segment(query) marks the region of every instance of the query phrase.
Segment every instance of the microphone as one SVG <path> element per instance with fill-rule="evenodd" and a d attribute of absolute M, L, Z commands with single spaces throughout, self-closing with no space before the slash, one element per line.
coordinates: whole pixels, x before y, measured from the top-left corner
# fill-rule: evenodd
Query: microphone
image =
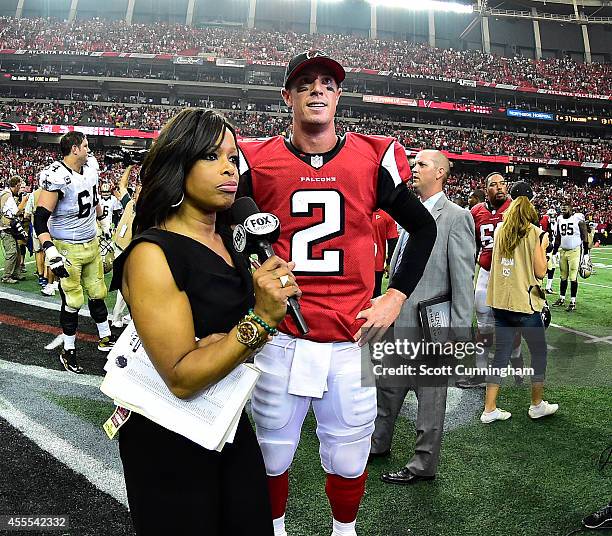
<path fill-rule="evenodd" d="M 280 235 L 280 221 L 275 215 L 261 212 L 252 198 L 248 197 L 241 197 L 235 201 L 232 207 L 232 220 L 237 224 L 233 233 L 233 243 L 236 250 L 247 255 L 256 254 L 261 264 L 275 254 L 271 244 L 277 241 Z M 310 331 L 301 313 L 299 302 L 295 297 L 288 297 L 288 310 L 300 332 L 304 335 Z"/>

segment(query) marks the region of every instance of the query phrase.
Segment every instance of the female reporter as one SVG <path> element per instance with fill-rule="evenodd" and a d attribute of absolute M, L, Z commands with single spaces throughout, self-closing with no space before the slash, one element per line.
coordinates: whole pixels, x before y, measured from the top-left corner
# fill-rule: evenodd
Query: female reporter
<path fill-rule="evenodd" d="M 495 319 L 495 334 L 496 344 L 491 373 L 487 377 L 485 408 L 481 416 L 481 422 L 487 423 L 510 418 L 512 414 L 495 406 L 501 380 L 500 371 L 508 366 L 516 332 L 520 332 L 529 347 L 534 374 L 532 378 L 531 403 L 528 413 L 531 418 L 535 419 L 554 414 L 558 408 L 558 404 L 550 404 L 542 399 L 547 360 L 547 349 L 541 312 L 545 305 L 545 296 L 540 286 L 541 280 L 547 272 L 546 250 L 548 245 L 548 235 L 533 223 L 538 221 L 537 212 L 531 202 L 534 193 L 527 182 L 517 182 L 510 191 L 513 201 L 504 214 L 503 223 L 495 232 L 491 271 L 487 294 L 487 304 L 493 308 Z"/>
<path fill-rule="evenodd" d="M 251 356 L 265 342 L 286 313 L 286 299 L 299 292 L 289 265 L 277 257 L 270 258 L 251 276 L 247 261 L 233 249 L 230 229 L 216 217 L 232 205 L 238 183 L 236 133 L 223 117 L 210 110 L 185 109 L 166 125 L 144 161 L 141 172 L 142 189 L 137 204 L 134 225 L 135 238 L 116 262 L 112 288 L 120 287 L 148 356 L 172 393 L 181 398 L 189 398 L 219 380 Z M 226 444 L 221 452 L 210 451 L 134 412 L 121 428 L 119 442 L 132 518 L 138 535 L 273 535 L 273 531 L 263 459 L 251 425 L 243 411 L 233 443 Z"/>

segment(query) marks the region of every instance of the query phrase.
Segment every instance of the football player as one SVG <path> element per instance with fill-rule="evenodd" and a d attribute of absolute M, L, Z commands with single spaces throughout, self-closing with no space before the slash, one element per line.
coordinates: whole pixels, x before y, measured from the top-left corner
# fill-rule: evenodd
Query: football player
<path fill-rule="evenodd" d="M 557 228 L 557 211 L 551 207 L 540 221 L 540 227 L 549 234 L 549 246 L 547 252 L 547 281 L 545 291 L 548 295 L 553 293 L 552 287 L 555 269 L 559 267 L 559 253 L 554 254 L 553 252 Z"/>
<path fill-rule="evenodd" d="M 476 189 L 472 191 L 468 200 L 468 207 L 470 211 L 474 206 L 475 206 L 480 203 L 483 203 L 485 200 L 485 194 L 483 190 L 480 189 Z"/>
<path fill-rule="evenodd" d="M 373 214 L 372 222 L 374 233 L 375 274 L 375 285 L 373 294 L 373 298 L 381 295 L 383 276 L 389 274 L 389 264 L 399 238 L 397 226 L 394 220 L 384 211 L 377 209 Z"/>
<path fill-rule="evenodd" d="M 278 136 L 265 140 L 242 140 L 240 148 L 241 192 L 254 198 L 262 211 L 275 214 L 281 221 L 281 235 L 274 248 L 279 256 L 296 262 L 295 274 L 302 290 L 301 309 L 311 331 L 303 336 L 289 316 L 279 327 L 281 333 L 256 356 L 256 363 L 262 372 L 253 394 L 252 410 L 268 476 L 275 535 L 286 535 L 284 519 L 288 493 L 288 472 L 298 444 L 302 425 L 311 404 L 315 413 L 322 466 L 327 475 L 325 487 L 333 515 L 333 536 L 354 536 L 358 508 L 365 490 L 366 468 L 377 409 L 375 387 L 361 387 L 361 351 L 368 358 L 368 339 L 381 337 L 400 312 L 401 306 L 420 280 L 436 237 L 435 220 L 406 185 L 410 172 L 405 150 L 394 138 L 349 133 L 341 137 L 336 134 L 334 118 L 345 74 L 343 67 L 322 51 L 311 51 L 295 56 L 287 66 L 282 97 L 293 114 L 291 137 Z M 371 301 L 374 284 L 374 257 L 372 252 L 372 213 L 379 207 L 389 213 L 412 237 L 385 294 Z"/>
<path fill-rule="evenodd" d="M 54 281 L 53 273 L 45 263 L 45 258 L 42 246 L 34 230 L 32 233 L 32 247 L 35 254 L 39 285 L 41 286 L 41 294 L 48 296 L 54 296 L 58 288 L 59 281 Z M 33 230 L 34 224 L 34 215 L 42 189 L 40 186 L 31 193 L 26 204 L 25 211 L 25 215 L 30 219 Z"/>
<path fill-rule="evenodd" d="M 98 219 L 101 230 L 103 234 L 110 236 L 112 226 L 119 221 L 123 209 L 119 200 L 112 193 L 112 189 L 110 183 L 105 182 L 100 185 L 100 204 L 102 208 L 102 216 Z"/>
<path fill-rule="evenodd" d="M 510 204 L 512 199 L 508 196 L 508 188 L 507 181 L 501 173 L 493 172 L 485 178 L 487 200 L 475 205 L 471 210 L 475 225 L 475 232 L 478 256 L 479 269 L 475 289 L 475 305 L 478 329 L 477 340 L 483 344 L 486 352 L 476 355 L 476 368 L 484 368 L 488 366 L 488 355 L 493 346 L 495 321 L 491 308 L 486 305 L 486 296 L 492 258 L 494 232 L 501 222 L 503 214 Z M 461 379 L 456 382 L 456 386 L 462 388 L 482 388 L 486 387 L 485 375 L 478 374 L 466 379 Z M 515 342 L 511 357 L 513 368 L 522 368 L 523 364 L 520 354 L 520 335 Z M 521 384 L 522 378 L 517 376 L 514 381 Z"/>
<path fill-rule="evenodd" d="M 35 213 L 35 229 L 44 250 L 46 262 L 57 277 L 61 278 L 60 291 L 62 302 L 60 321 L 63 333 L 63 348 L 59 359 L 66 370 L 76 373 L 83 373 L 82 367 L 78 364 L 75 347 L 76 332 L 78 327 L 78 312 L 84 302 L 84 290 L 87 294 L 90 313 L 96 323 L 99 335 L 98 350 L 109 352 L 114 343 L 107 317 L 107 310 L 104 300 L 107 294 L 97 235 L 96 217 L 101 217 L 103 212 L 98 200 L 98 167 L 96 159 L 88 154 L 88 140 L 81 132 L 71 132 L 61 137 L 60 146 L 63 159 L 55 162 L 40 172 L 39 180 L 42 190 Z"/>
<path fill-rule="evenodd" d="M 112 264 L 115 258 L 113 244 L 111 237 L 112 227 L 119 221 L 122 209 L 121 203 L 112 193 L 112 189 L 110 183 L 105 182 L 100 185 L 100 204 L 102 208 L 102 216 L 98 218 L 99 230 L 98 234 L 104 271 L 106 274 L 112 270 Z"/>
<path fill-rule="evenodd" d="M 588 231 L 584 216 L 579 213 L 573 213 L 571 202 L 567 200 L 562 207 L 562 212 L 557 221 L 557 230 L 553 253 L 560 252 L 559 260 L 561 275 L 559 298 L 552 305 L 562 307 L 565 303 L 565 297 L 569 278 L 570 284 L 570 302 L 565 309 L 568 313 L 576 310 L 576 301 L 578 286 L 578 271 L 582 255 L 588 263 L 589 256 Z"/>

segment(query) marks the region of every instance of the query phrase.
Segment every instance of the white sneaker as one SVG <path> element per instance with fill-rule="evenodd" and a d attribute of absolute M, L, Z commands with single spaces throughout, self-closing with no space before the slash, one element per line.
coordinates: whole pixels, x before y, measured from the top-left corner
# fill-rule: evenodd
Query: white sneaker
<path fill-rule="evenodd" d="M 555 403 L 556 404 L 551 404 L 546 401 L 542 400 L 537 406 L 530 405 L 528 412 L 529 418 L 536 419 L 551 415 L 557 412 L 559 405 Z"/>
<path fill-rule="evenodd" d="M 507 411 L 503 410 L 497 407 L 494 411 L 490 412 L 483 411 L 480 418 L 481 422 L 486 424 L 494 422 L 499 420 L 501 421 L 509 419 L 511 417 L 511 413 Z"/>
<path fill-rule="evenodd" d="M 115 321 L 113 320 L 111 324 L 112 327 L 117 328 L 122 328 L 124 324 L 123 324 L 122 320 Z"/>
<path fill-rule="evenodd" d="M 55 289 L 53 284 L 47 284 L 42 288 L 40 292 L 44 295 L 47 296 L 54 296 L 55 294 Z"/>
<path fill-rule="evenodd" d="M 59 281 L 60 280 L 56 281 L 51 284 L 55 290 L 55 291 L 59 291 Z"/>

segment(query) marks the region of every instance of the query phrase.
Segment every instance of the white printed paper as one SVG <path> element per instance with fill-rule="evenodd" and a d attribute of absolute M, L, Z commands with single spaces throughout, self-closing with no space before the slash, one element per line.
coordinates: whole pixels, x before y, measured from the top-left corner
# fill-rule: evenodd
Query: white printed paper
<path fill-rule="evenodd" d="M 154 367 L 144 349 L 132 321 L 126 328 L 109 354 L 104 368 L 107 372 L 100 389 L 118 404 L 138 413 L 166 428 L 182 435 L 208 449 L 221 451 L 226 442 L 233 441 L 241 413 L 252 391 L 259 376 L 259 372 L 254 366 L 247 364 L 240 365 L 218 382 L 188 400 L 179 399 L 168 388 Z"/>

